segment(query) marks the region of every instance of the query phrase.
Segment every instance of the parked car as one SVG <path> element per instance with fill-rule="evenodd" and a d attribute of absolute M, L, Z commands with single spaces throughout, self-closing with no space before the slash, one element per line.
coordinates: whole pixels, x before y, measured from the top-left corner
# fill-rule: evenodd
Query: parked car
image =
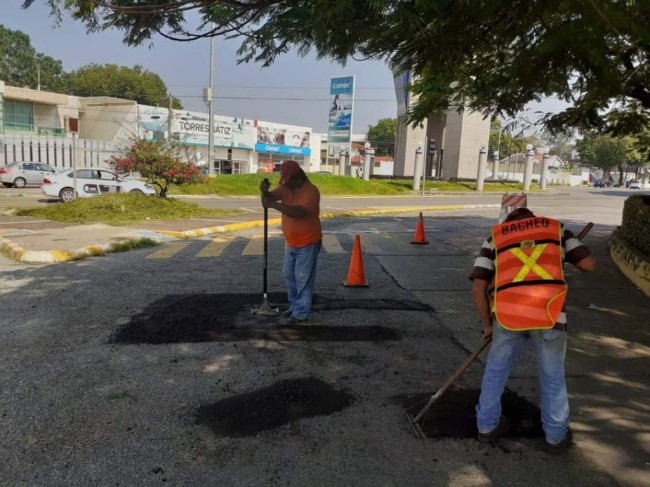
<path fill-rule="evenodd" d="M 88 197 L 102 194 L 119 193 L 138 193 L 148 195 L 155 195 L 156 191 L 153 187 L 141 181 L 125 178 L 110 170 L 85 168 L 76 170 L 76 188 L 78 197 Z M 69 170 L 45 178 L 41 189 L 44 194 L 51 197 L 58 197 L 64 202 L 75 200 L 74 189 L 74 170 Z"/>
<path fill-rule="evenodd" d="M 35 162 L 16 162 L 0 168 L 0 182 L 6 187 L 11 187 L 22 188 L 28 185 L 41 185 L 45 177 L 56 173 L 55 169 L 46 164 Z"/>
<path fill-rule="evenodd" d="M 610 188 L 612 187 L 612 183 L 610 180 L 600 179 L 594 179 L 593 183 L 593 187 L 596 188 Z"/>
<path fill-rule="evenodd" d="M 631 180 L 625 183 L 628 189 L 635 189 L 639 190 L 643 189 L 642 185 L 639 180 Z"/>

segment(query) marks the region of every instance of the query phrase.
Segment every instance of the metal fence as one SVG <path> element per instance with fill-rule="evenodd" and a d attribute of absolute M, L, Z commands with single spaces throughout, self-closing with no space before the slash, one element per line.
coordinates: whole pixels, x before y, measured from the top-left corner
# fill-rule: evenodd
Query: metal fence
<path fill-rule="evenodd" d="M 56 169 L 64 169 L 73 167 L 73 156 L 76 151 L 77 159 L 76 163 L 78 167 L 107 167 L 111 156 L 117 154 L 118 150 L 113 142 L 84 139 L 75 139 L 73 148 L 73 139 L 47 136 L 36 136 L 4 135 L 0 134 L 0 166 L 10 165 L 14 162 L 30 161 L 44 163 Z"/>

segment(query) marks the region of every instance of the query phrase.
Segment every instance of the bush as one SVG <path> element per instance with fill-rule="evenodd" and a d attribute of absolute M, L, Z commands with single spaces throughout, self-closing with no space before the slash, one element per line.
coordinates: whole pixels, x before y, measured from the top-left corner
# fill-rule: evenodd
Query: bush
<path fill-rule="evenodd" d="M 627 198 L 624 204 L 622 223 L 620 230 L 620 236 L 638 250 L 650 257 L 650 196 L 646 195 L 635 195 Z"/>

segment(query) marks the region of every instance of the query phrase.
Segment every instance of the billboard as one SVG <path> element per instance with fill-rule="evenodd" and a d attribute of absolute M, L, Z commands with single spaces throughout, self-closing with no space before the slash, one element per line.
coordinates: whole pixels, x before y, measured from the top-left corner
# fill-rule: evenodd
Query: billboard
<path fill-rule="evenodd" d="M 307 156 L 311 155 L 310 141 L 311 129 L 304 127 L 292 126 L 276 124 L 262 121 L 257 121 L 257 142 L 254 149 L 258 152 L 265 152 L 282 154 L 299 155 Z"/>
<path fill-rule="evenodd" d="M 168 138 L 167 132 L 170 126 L 172 133 L 180 143 L 197 146 L 208 146 L 210 125 L 208 115 L 204 113 L 179 110 L 173 110 L 172 121 L 168 123 L 169 109 L 158 107 L 138 105 L 138 121 L 143 132 L 142 137 L 147 140 L 162 140 Z M 232 148 L 237 148 L 253 150 L 256 142 L 256 131 L 253 120 L 238 118 L 215 116 L 213 120 L 214 146 Z"/>
<path fill-rule="evenodd" d="M 354 90 L 354 76 L 344 76 L 342 77 L 333 77 L 330 81 L 330 103 L 328 125 L 328 154 L 337 158 L 340 151 L 350 152 L 350 148 L 353 114 Z"/>

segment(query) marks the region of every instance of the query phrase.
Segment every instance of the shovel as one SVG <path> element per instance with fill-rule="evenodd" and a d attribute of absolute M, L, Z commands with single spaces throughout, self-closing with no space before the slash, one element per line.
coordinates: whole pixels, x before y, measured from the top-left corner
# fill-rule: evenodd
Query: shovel
<path fill-rule="evenodd" d="M 434 403 L 439 400 L 457 379 L 482 352 L 488 345 L 491 341 L 491 337 L 488 337 L 477 350 L 470 355 L 447 380 L 438 390 L 437 392 L 429 397 L 424 399 L 405 409 L 406 414 L 417 435 L 423 439 L 427 439 L 420 425 L 421 421 L 426 420 L 427 414 Z M 419 412 L 415 413 L 409 412 L 426 400 L 425 406 Z"/>
<path fill-rule="evenodd" d="M 264 234 L 263 243 L 264 250 L 263 283 L 263 297 L 262 304 L 257 308 L 252 308 L 251 313 L 255 315 L 274 317 L 279 315 L 279 310 L 270 306 L 268 302 L 267 285 L 268 254 L 268 208 L 264 207 Z M 268 183 L 268 179 L 266 177 L 264 182 Z"/>

